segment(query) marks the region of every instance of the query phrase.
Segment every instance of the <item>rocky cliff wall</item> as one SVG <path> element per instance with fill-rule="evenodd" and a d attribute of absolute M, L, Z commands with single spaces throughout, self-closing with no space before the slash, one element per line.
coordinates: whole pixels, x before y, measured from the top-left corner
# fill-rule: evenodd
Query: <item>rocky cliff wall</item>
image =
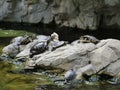
<path fill-rule="evenodd" d="M 60 25 L 73 27 L 77 27 L 83 29 L 89 29 L 94 30 L 98 28 L 98 27 L 102 27 L 106 28 L 111 26 L 113 28 L 120 28 L 120 0 L 0 0 L 0 19 L 1 21 L 18 22 L 37 23 L 41 22 L 47 24 L 53 21 L 58 24 Z"/>

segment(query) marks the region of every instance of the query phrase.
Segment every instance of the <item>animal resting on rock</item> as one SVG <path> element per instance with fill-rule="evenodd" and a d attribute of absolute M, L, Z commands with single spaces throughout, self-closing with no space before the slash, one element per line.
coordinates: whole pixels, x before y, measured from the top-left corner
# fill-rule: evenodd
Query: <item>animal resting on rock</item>
<path fill-rule="evenodd" d="M 87 43 L 92 43 L 96 44 L 100 41 L 98 39 L 93 36 L 88 35 L 84 35 L 80 37 L 80 41 L 78 42 Z"/>
<path fill-rule="evenodd" d="M 31 58 L 35 55 L 45 52 L 47 49 L 48 51 L 48 45 L 47 41 L 42 41 L 38 43 L 33 46 L 30 50 L 30 58 Z"/>
<path fill-rule="evenodd" d="M 31 58 L 35 55 L 45 52 L 47 50 L 51 51 L 55 50 L 55 49 L 60 47 L 66 44 L 67 43 L 63 41 L 59 41 L 59 35 L 58 34 L 54 32 L 54 33 L 51 34 L 50 38 L 46 39 L 48 40 L 41 41 L 34 45 L 30 50 L 30 58 Z"/>

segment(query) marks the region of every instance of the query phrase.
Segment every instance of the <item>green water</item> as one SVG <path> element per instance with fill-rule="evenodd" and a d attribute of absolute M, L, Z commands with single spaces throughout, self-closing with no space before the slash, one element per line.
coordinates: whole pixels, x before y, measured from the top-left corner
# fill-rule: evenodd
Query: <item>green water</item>
<path fill-rule="evenodd" d="M 52 84 L 50 80 L 45 76 L 41 75 L 27 74 L 15 74 L 8 72 L 14 68 L 11 64 L 0 62 L 0 90 L 34 90 L 36 86 L 41 85 L 48 84 Z"/>
<path fill-rule="evenodd" d="M 59 86 L 54 86 L 54 84 L 47 76 L 40 74 L 42 75 L 28 74 L 21 74 L 19 73 L 17 74 L 9 72 L 12 71 L 17 70 L 15 66 L 9 63 L 0 61 L 0 90 L 35 90 L 36 87 L 43 85 L 43 87 L 45 84 L 45 87 L 42 88 L 44 89 L 38 89 L 41 90 L 120 90 L 120 85 L 108 85 L 110 84 L 102 85 L 84 85 L 86 84 L 82 85 L 81 84 L 70 86 L 72 85 L 67 85 L 63 87 Z M 1 55 L 1 51 L 3 47 L 9 44 L 9 42 L 13 37 L 27 34 L 34 34 L 32 33 L 31 33 L 23 31 L 8 30 L 4 31 L 5 30 L 0 30 L 0 53 Z"/>

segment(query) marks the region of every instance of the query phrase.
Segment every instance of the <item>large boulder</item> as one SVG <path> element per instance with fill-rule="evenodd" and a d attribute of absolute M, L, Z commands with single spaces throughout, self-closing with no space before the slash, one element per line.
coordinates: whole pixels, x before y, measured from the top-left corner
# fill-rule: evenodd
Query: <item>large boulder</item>
<path fill-rule="evenodd" d="M 88 75 L 91 75 L 96 73 L 101 74 L 106 74 L 114 76 L 120 73 L 120 65 L 119 67 L 120 61 L 120 41 L 115 39 L 105 39 L 107 40 L 102 40 L 97 44 L 96 45 L 92 43 L 80 43 L 72 45 L 67 45 L 59 48 L 54 51 L 50 52 L 45 52 L 45 53 L 34 56 L 32 60 L 32 64 L 34 61 L 34 65 L 31 66 L 33 66 L 42 67 L 40 66 L 59 68 L 67 70 L 70 70 L 72 68 L 76 68 L 77 73 L 79 73 L 81 72 Z"/>
<path fill-rule="evenodd" d="M 111 75 L 115 75 L 119 73 L 120 71 L 118 70 L 120 69 L 119 66 L 118 62 L 119 64 L 120 54 L 120 41 L 118 40 L 112 39 L 109 39 L 105 40 L 101 40 L 101 41 L 100 43 L 96 45 L 98 49 L 95 50 L 89 53 L 91 63 L 95 69 L 95 72 L 103 73 Z"/>
<path fill-rule="evenodd" d="M 79 43 L 81 44 L 71 45 L 67 45 L 59 48 L 52 52 L 47 53 L 49 52 L 47 52 L 43 54 L 40 54 L 37 59 L 36 61 L 35 59 L 35 62 L 37 66 L 41 65 L 53 67 L 60 68 L 67 70 L 71 69 L 72 68 L 76 65 L 79 65 L 79 67 L 82 67 L 88 64 L 89 63 L 89 59 L 88 54 L 90 52 L 96 48 L 95 44 L 91 43 Z"/>

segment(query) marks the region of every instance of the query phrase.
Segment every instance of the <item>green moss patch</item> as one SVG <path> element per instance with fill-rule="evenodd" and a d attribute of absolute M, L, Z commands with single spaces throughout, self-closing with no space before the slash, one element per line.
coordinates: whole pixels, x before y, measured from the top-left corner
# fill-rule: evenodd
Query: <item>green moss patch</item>
<path fill-rule="evenodd" d="M 27 34 L 28 35 L 33 35 L 34 33 L 29 32 L 21 30 L 0 30 L 0 37 L 10 37 L 23 36 Z"/>

